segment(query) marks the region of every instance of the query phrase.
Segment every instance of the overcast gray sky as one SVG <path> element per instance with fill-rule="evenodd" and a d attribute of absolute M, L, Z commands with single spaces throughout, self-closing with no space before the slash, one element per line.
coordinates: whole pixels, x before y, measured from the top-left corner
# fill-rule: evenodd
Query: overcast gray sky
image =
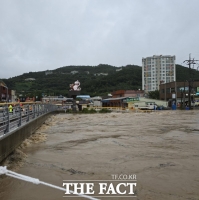
<path fill-rule="evenodd" d="M 64 66 L 71 65 L 90 65 L 95 66 L 99 64 L 107 64 L 119 67 L 129 64 L 142 65 L 142 57 L 146 57 L 154 55 L 176 55 L 176 63 L 181 64 L 190 55 L 196 59 L 199 59 L 199 0 L 0 0 L 0 78 L 8 78 L 20 75 L 24 73 L 51 70 Z"/>

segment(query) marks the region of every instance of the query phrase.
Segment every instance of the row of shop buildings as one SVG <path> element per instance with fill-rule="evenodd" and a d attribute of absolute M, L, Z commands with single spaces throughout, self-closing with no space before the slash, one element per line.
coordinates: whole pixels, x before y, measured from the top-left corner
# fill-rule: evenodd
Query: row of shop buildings
<path fill-rule="evenodd" d="M 119 90 L 111 93 L 111 95 L 104 97 L 98 97 L 100 96 L 95 97 L 91 97 L 87 95 L 79 95 L 74 99 L 70 98 L 66 98 L 61 101 L 61 98 L 58 105 L 65 107 L 67 109 L 72 109 L 74 101 L 77 106 L 80 111 L 84 108 L 107 108 L 105 107 L 112 108 L 116 108 L 133 109 L 136 107 L 144 107 L 148 105 L 155 105 L 155 104 L 160 106 L 167 107 L 167 102 L 158 100 L 150 99 L 143 97 L 145 96 L 144 91 L 140 90 Z M 49 101 L 51 100 L 46 98 L 42 100 Z"/>

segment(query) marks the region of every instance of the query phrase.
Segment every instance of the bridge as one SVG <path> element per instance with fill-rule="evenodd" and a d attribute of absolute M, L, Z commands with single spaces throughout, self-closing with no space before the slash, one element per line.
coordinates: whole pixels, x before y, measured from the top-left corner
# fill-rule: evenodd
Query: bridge
<path fill-rule="evenodd" d="M 32 134 L 34 133 L 36 129 L 42 125 L 48 117 L 50 115 L 54 112 L 58 110 L 58 108 L 56 105 L 52 104 L 29 102 L 27 103 L 23 103 L 23 106 L 18 103 L 12 103 L 13 107 L 9 109 L 9 103 L 0 104 L 0 162 L 3 160 L 11 153 L 27 138 Z"/>

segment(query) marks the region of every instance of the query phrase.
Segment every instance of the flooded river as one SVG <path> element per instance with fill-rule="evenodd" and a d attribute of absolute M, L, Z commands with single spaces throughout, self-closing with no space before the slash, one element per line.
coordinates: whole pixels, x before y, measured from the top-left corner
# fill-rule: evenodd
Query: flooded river
<path fill-rule="evenodd" d="M 136 197 L 125 197 L 121 196 L 117 198 L 102 197 L 98 199 L 108 199 L 167 200 L 199 200 L 199 115 L 198 111 L 159 111 L 161 112 L 143 113 L 120 113 L 98 114 L 59 114 L 52 116 L 28 139 L 3 163 L 9 169 L 25 175 L 37 178 L 42 181 L 62 187 L 63 180 L 111 180 L 113 175 L 128 175 L 135 174 L 137 179 L 136 183 L 135 192 Z M 37 185 L 5 176 L 0 176 L 0 200 L 46 200 L 83 199 L 76 196 L 66 198 L 63 191 L 58 190 L 42 185 Z"/>

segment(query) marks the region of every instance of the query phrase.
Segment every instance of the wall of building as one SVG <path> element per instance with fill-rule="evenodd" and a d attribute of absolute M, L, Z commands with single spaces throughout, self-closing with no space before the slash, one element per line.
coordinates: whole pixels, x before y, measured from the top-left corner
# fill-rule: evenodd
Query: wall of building
<path fill-rule="evenodd" d="M 119 91 L 115 91 L 110 94 L 112 94 L 112 98 L 123 97 L 143 97 L 144 95 L 144 91 L 142 90 L 117 90 Z"/>
<path fill-rule="evenodd" d="M 11 90 L 11 102 L 15 102 L 17 98 L 16 93 L 16 91 L 15 90 Z"/>
<path fill-rule="evenodd" d="M 168 106 L 168 102 L 166 101 L 159 100 L 155 99 L 144 98 L 140 98 L 140 102 L 138 102 L 138 104 L 143 106 L 144 104 L 145 106 L 146 102 L 155 102 L 155 104 L 159 105 L 157 106 L 162 106 L 167 107 Z"/>
<path fill-rule="evenodd" d="M 178 98 L 181 98 L 185 88 L 185 96 L 188 98 L 186 95 L 188 95 L 189 85 L 188 81 L 180 82 L 174 82 L 176 81 L 164 84 L 161 84 L 160 87 L 160 98 L 161 100 L 165 100 L 166 98 L 167 102 L 169 99 L 172 99 L 172 94 L 176 94 L 177 99 Z M 199 89 L 199 81 L 195 81 L 190 84 L 191 86 L 191 94 L 193 94 L 196 99 L 198 97 L 195 95 Z"/>
<path fill-rule="evenodd" d="M 8 88 L 1 85 L 0 86 L 0 102 L 6 102 L 6 100 L 11 101 L 11 90 L 10 89 L 6 89 Z"/>

